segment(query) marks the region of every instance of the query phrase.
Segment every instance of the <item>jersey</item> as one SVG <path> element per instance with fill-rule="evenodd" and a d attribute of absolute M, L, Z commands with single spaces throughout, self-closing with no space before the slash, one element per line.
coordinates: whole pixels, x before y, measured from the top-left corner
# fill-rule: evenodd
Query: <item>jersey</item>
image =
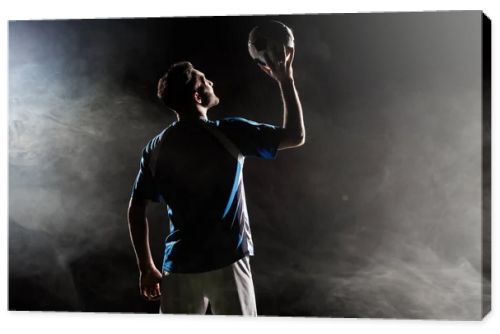
<path fill-rule="evenodd" d="M 248 255 L 254 255 L 253 244 L 246 202 L 243 178 L 243 165 L 246 157 L 257 157 L 275 160 L 283 132 L 283 128 L 263 123 L 258 123 L 242 118 L 227 118 L 220 120 L 183 120 L 173 123 L 152 139 L 143 148 L 139 171 L 132 189 L 132 198 L 148 199 L 166 204 L 170 227 L 165 243 L 162 271 L 184 273 L 202 272 L 217 269 L 230 264 Z"/>

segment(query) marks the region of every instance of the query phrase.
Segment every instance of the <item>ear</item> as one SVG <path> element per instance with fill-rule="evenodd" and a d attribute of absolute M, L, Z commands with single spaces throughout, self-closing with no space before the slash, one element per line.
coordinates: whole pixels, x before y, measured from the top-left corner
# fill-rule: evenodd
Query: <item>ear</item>
<path fill-rule="evenodd" d="M 202 103 L 202 99 L 200 94 L 198 92 L 194 92 L 193 97 L 193 98 L 196 103 L 200 104 Z"/>

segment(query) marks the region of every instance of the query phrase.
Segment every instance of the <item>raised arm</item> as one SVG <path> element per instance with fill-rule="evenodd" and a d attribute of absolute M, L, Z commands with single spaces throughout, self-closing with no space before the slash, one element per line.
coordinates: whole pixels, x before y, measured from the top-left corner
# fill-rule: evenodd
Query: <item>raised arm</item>
<path fill-rule="evenodd" d="M 305 128 L 301 103 L 295 86 L 292 66 L 295 52 L 295 49 L 287 50 L 284 45 L 283 50 L 282 60 L 275 64 L 267 59 L 268 66 L 259 65 L 261 69 L 278 82 L 280 88 L 284 110 L 283 120 L 284 136 L 278 149 L 284 149 L 298 147 L 305 143 Z"/>
<path fill-rule="evenodd" d="M 151 253 L 149 242 L 148 223 L 146 216 L 148 201 L 144 200 L 135 200 L 132 198 L 129 203 L 128 212 L 128 222 L 130 235 L 135 252 L 140 274 L 140 292 L 143 297 L 149 300 L 157 300 L 160 296 L 160 284 L 162 275 L 155 266 Z"/>

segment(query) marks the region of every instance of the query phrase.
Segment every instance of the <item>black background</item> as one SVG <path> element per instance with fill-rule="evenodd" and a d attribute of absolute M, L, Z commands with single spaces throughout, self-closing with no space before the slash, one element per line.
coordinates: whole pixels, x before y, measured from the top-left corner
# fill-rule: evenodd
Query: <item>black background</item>
<path fill-rule="evenodd" d="M 292 28 L 296 39 L 295 78 L 304 109 L 308 143 L 299 149 L 281 151 L 276 161 L 247 159 L 244 176 L 256 255 L 251 261 L 259 315 L 362 317 L 479 318 L 481 310 L 481 30 L 481 12 L 443 12 L 439 13 L 301 15 L 291 16 L 88 20 L 9 22 L 9 308 L 16 310 L 56 310 L 157 313 L 159 304 L 142 301 L 138 293 L 138 274 L 127 228 L 126 213 L 130 190 L 139 165 L 140 150 L 149 139 L 174 120 L 174 115 L 165 110 L 155 97 L 156 82 L 174 61 L 189 60 L 211 80 L 222 103 L 208 113 L 211 119 L 239 116 L 280 126 L 282 111 L 278 86 L 255 66 L 247 52 L 247 33 L 262 20 L 278 19 Z M 150 211 L 152 247 L 157 266 L 161 265 L 162 245 L 168 223 L 163 207 L 155 206 Z"/>

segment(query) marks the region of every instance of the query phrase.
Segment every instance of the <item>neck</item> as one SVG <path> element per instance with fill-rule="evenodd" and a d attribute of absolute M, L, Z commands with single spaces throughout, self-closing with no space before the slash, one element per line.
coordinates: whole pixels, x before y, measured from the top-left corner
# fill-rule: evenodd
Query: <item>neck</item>
<path fill-rule="evenodd" d="M 178 117 L 177 117 L 179 121 L 198 120 L 208 120 L 207 115 L 207 109 L 205 108 L 195 108 L 191 109 L 187 109 L 180 113 L 178 113 Z"/>
<path fill-rule="evenodd" d="M 205 121 L 209 119 L 205 116 L 207 115 L 180 115 L 182 116 L 178 116 L 178 120 L 181 121 L 203 120 Z"/>

